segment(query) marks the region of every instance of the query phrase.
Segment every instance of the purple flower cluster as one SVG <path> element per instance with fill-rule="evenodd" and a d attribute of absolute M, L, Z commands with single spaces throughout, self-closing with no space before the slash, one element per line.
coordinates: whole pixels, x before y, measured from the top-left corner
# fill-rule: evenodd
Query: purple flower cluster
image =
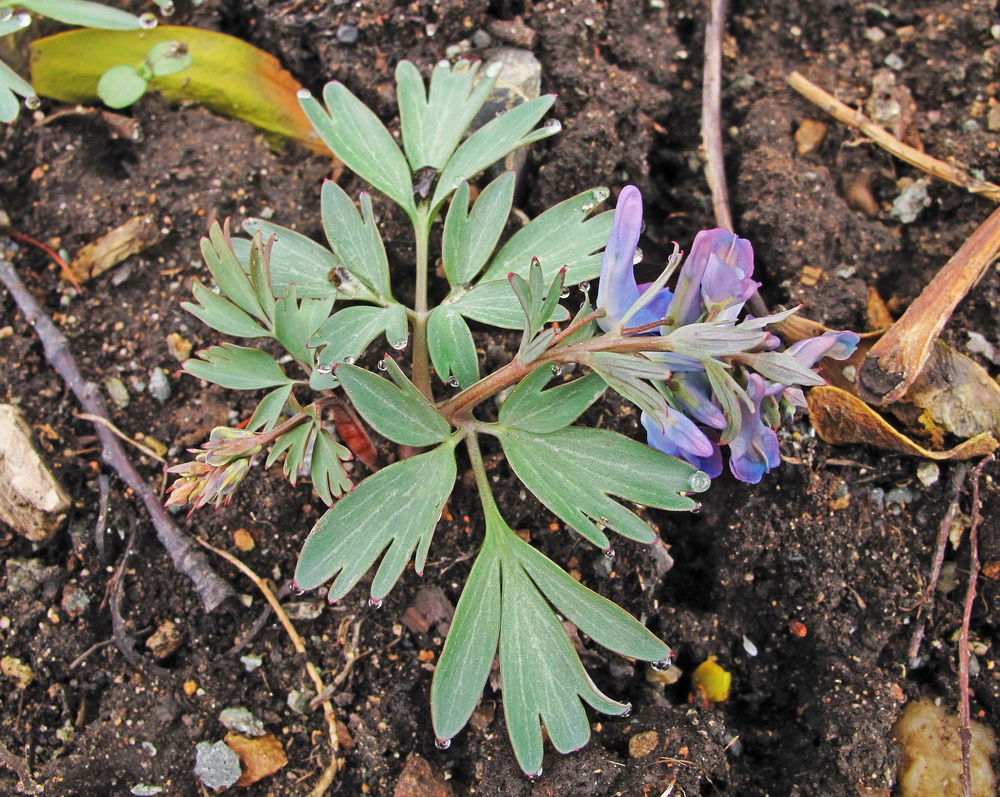
<path fill-rule="evenodd" d="M 722 472 L 721 446 L 729 446 L 729 470 L 740 480 L 754 484 L 781 461 L 776 430 L 784 411 L 805 405 L 801 386 L 826 384 L 812 368 L 824 357 L 843 360 L 852 354 L 860 337 L 851 331 L 833 332 L 798 342 L 779 353 L 780 340 L 765 327 L 790 315 L 795 310 L 761 318 L 739 318 L 745 304 L 759 286 L 753 277 L 753 251 L 749 242 L 722 228 L 699 232 L 677 278 L 675 291 L 635 283 L 634 259 L 642 224 L 642 198 L 636 186 L 626 186 L 620 195 L 602 266 L 598 303 L 607 313 L 598 323 L 608 333 L 659 336 L 655 349 L 640 355 L 669 369 L 670 377 L 652 382 L 664 400 L 659 409 L 647 404 L 641 418 L 650 446 L 691 463 L 713 478 Z M 656 324 L 660 325 L 633 334 L 628 331 Z"/>

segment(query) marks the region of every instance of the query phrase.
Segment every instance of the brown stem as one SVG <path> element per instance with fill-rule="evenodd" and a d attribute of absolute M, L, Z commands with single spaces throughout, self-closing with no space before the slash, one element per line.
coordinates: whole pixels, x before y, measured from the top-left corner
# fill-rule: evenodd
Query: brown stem
<path fill-rule="evenodd" d="M 218 576 L 195 545 L 179 528 L 163 507 L 160 500 L 135 469 L 119 441 L 104 424 L 94 424 L 103 448 L 103 459 L 141 499 L 153 523 L 158 537 L 178 570 L 192 581 L 206 611 L 214 611 L 226 598 L 236 595 L 231 586 Z M 75 395 L 86 412 L 110 420 L 105 403 L 95 385 L 84 380 L 70 352 L 67 340 L 43 311 L 22 283 L 8 260 L 0 257 L 0 281 L 5 285 L 27 321 L 34 329 L 42 344 L 46 358 Z"/>
<path fill-rule="evenodd" d="M 721 125 L 722 41 L 725 25 L 727 0 L 711 0 L 705 35 L 701 136 L 704 152 L 706 178 L 711 192 L 716 224 L 733 232 L 734 227 L 728 199 L 728 191 L 725 176 L 724 157 Z"/>

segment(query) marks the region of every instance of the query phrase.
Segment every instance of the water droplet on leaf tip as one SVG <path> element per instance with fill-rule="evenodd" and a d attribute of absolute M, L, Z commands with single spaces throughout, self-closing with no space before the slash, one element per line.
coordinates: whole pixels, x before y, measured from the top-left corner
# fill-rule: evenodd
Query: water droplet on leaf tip
<path fill-rule="evenodd" d="M 558 132 L 562 130 L 562 123 L 557 119 L 550 119 L 545 122 L 544 126 L 547 130 L 552 131 Z"/>
<path fill-rule="evenodd" d="M 702 506 L 701 502 L 695 502 L 694 507 L 690 510 L 691 514 L 701 514 Z"/>
<path fill-rule="evenodd" d="M 33 95 L 24 99 L 24 105 L 30 110 L 35 110 L 39 108 L 41 103 L 37 95 Z"/>
<path fill-rule="evenodd" d="M 5 8 L 0 11 L 0 22 L 4 22 L 8 21 L 12 18 L 13 14 L 13 10 L 9 8 Z"/>
<path fill-rule="evenodd" d="M 344 364 L 349 365 L 354 365 L 356 361 L 356 357 L 345 357 L 344 361 Z"/>
<path fill-rule="evenodd" d="M 147 12 L 139 16 L 139 24 L 141 28 L 148 30 L 156 27 L 158 23 L 157 17 L 152 12 Z"/>
<path fill-rule="evenodd" d="M 383 602 L 381 599 L 371 598 L 369 600 L 369 606 L 374 609 L 381 609 Z"/>
<path fill-rule="evenodd" d="M 298 596 L 301 596 L 305 594 L 305 590 L 293 585 L 292 590 L 293 593 Z"/>
<path fill-rule="evenodd" d="M 435 738 L 435 747 L 441 750 L 447 750 L 451 745 L 451 740 L 447 739 Z"/>
<path fill-rule="evenodd" d="M 559 364 L 553 364 L 551 367 L 551 372 L 553 376 L 557 376 L 561 375 L 562 371 L 562 366 Z"/>
<path fill-rule="evenodd" d="M 665 672 L 672 666 L 673 656 L 669 655 L 668 657 L 662 660 L 650 663 L 650 667 L 657 672 Z"/>
<path fill-rule="evenodd" d="M 641 262 L 643 258 L 643 253 L 641 249 L 637 247 L 634 251 L 632 261 L 634 266 L 635 265 Z"/>
<path fill-rule="evenodd" d="M 460 386 L 459 381 L 455 375 L 451 375 L 448 380 L 447 384 L 453 388 L 459 388 Z"/>
<path fill-rule="evenodd" d="M 633 709 L 632 703 L 628 703 L 626 709 L 622 713 L 618 715 L 621 718 L 627 718 L 631 716 Z"/>
<path fill-rule="evenodd" d="M 583 281 L 579 283 L 578 287 L 580 291 L 585 293 L 589 292 L 590 286 L 589 281 Z"/>
<path fill-rule="evenodd" d="M 166 0 L 160 4 L 160 12 L 163 16 L 168 17 L 173 15 L 176 9 L 174 2 L 171 0 Z"/>
<path fill-rule="evenodd" d="M 408 344 L 408 338 L 391 343 L 392 347 L 396 350 L 402 350 L 406 348 Z"/>
<path fill-rule="evenodd" d="M 18 25 L 22 28 L 28 27 L 31 23 L 31 18 L 29 14 L 21 12 L 17 16 L 17 21 Z"/>
<path fill-rule="evenodd" d="M 308 98 L 312 96 L 311 92 L 305 88 L 301 88 L 296 92 L 296 96 L 301 99 Z"/>
<path fill-rule="evenodd" d="M 563 287 L 560 291 L 560 298 L 564 299 L 570 297 L 571 289 L 568 287 Z"/>
<path fill-rule="evenodd" d="M 599 202 L 603 202 L 609 197 L 610 193 L 608 189 L 604 187 L 599 187 L 592 192 L 594 199 Z"/>
<path fill-rule="evenodd" d="M 321 363 L 316 365 L 316 372 L 323 375 L 326 375 L 331 373 L 333 369 L 332 364 L 328 363 Z"/>
<path fill-rule="evenodd" d="M 608 547 L 610 548 L 604 549 L 604 554 L 606 558 L 611 559 L 616 558 L 616 553 L 613 548 Z"/>
<path fill-rule="evenodd" d="M 387 371 L 387 365 L 384 358 L 378 361 L 377 366 L 378 370 L 383 371 Z"/>
<path fill-rule="evenodd" d="M 526 776 L 530 779 L 537 779 L 541 777 L 543 773 L 543 769 L 541 766 L 536 772 L 530 773 L 526 773 Z"/>

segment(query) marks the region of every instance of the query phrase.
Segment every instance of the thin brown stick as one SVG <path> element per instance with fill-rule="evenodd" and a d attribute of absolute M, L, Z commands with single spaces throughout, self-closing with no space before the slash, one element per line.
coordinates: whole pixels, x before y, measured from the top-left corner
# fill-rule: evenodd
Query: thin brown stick
<path fill-rule="evenodd" d="M 730 209 L 725 175 L 724 154 L 721 127 L 722 41 L 724 32 L 727 4 L 726 0 L 711 0 L 705 34 L 701 129 L 702 145 L 704 150 L 706 178 L 711 192 L 713 209 L 717 225 L 733 232 L 734 226 Z"/>
<path fill-rule="evenodd" d="M 117 438 L 102 424 L 96 424 L 95 429 L 103 447 L 102 458 L 141 499 L 153 523 L 159 540 L 170 556 L 176 568 L 191 580 L 206 611 L 214 611 L 226 598 L 236 595 L 231 587 L 212 570 L 204 556 L 178 527 L 163 507 L 160 500 L 135 469 Z M 88 413 L 109 419 L 105 403 L 95 385 L 85 381 L 72 357 L 67 340 L 43 311 L 25 287 L 7 258 L 0 258 L 0 281 L 5 285 L 27 321 L 34 329 L 42 344 L 46 359 L 58 373 Z"/>
<path fill-rule="evenodd" d="M 978 556 L 978 529 L 981 518 L 980 481 L 982 470 L 996 459 L 995 455 L 991 454 L 982 460 L 976 468 L 973 477 L 973 500 L 969 534 L 970 560 L 968 583 L 963 606 L 963 618 L 959 640 L 959 714 L 961 726 L 959 732 L 962 754 L 962 775 L 961 780 L 964 797 L 972 797 L 971 764 L 971 726 L 969 691 L 969 632 L 973 605 L 976 593 L 976 585 L 980 570 L 980 564 Z"/>
<path fill-rule="evenodd" d="M 957 305 L 979 280 L 1000 253 L 1000 207 L 975 230 L 902 315 L 873 346 L 858 371 L 857 385 L 862 396 L 871 403 L 888 404 L 900 399 L 910 387 L 931 355 L 934 343 Z"/>
<path fill-rule="evenodd" d="M 913 147 L 904 143 L 870 120 L 862 113 L 844 104 L 797 72 L 792 72 L 787 78 L 789 85 L 804 97 L 841 122 L 859 131 L 896 157 L 939 179 L 949 182 L 970 192 L 1000 202 L 1000 186 L 992 183 L 974 178 L 962 169 L 928 155 Z"/>
<path fill-rule="evenodd" d="M 924 616 L 914 631 L 908 652 L 908 659 L 912 662 L 918 654 L 928 619 L 933 611 L 936 591 L 952 526 L 958 514 L 962 491 L 969 468 L 968 463 L 959 463 L 953 474 L 950 490 L 951 500 L 948 508 L 940 523 L 936 541 L 931 573 L 922 598 L 914 608 L 918 608 Z"/>
<path fill-rule="evenodd" d="M 198 543 L 227 561 L 249 578 L 263 595 L 275 613 L 290 639 L 297 653 L 305 659 L 305 668 L 318 694 L 323 694 L 327 688 L 314 664 L 309 658 L 303 639 L 298 633 L 277 597 L 264 580 L 259 577 L 250 567 L 231 554 L 212 545 L 200 537 L 195 537 Z M 308 797 L 320 797 L 326 793 L 343 764 L 343 760 L 339 756 L 339 740 L 337 732 L 336 717 L 331 701 L 327 699 L 323 703 L 324 714 L 328 727 L 331 752 L 331 760 Z"/>
<path fill-rule="evenodd" d="M 136 441 L 130 438 L 122 432 L 109 420 L 100 416 L 88 413 L 75 413 L 76 417 L 106 426 L 111 432 L 121 439 L 162 464 L 166 464 L 166 460 L 151 449 Z"/>
<path fill-rule="evenodd" d="M 10 751 L 2 741 L 0 741 L 0 763 L 14 771 L 18 778 L 16 789 L 19 794 L 42 794 L 44 790 L 32 777 L 29 769 L 26 763 Z"/>
<path fill-rule="evenodd" d="M 18 232 L 8 227 L 2 227 L 0 229 L 5 234 L 17 240 L 32 245 L 41 250 L 51 258 L 60 268 L 65 279 L 72 283 L 76 290 L 80 291 L 81 287 L 69 265 L 54 249 L 44 243 L 24 234 Z"/>

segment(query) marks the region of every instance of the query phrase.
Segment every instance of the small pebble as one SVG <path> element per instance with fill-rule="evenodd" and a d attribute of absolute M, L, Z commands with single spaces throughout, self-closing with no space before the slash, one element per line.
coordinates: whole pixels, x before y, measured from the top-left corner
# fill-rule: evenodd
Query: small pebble
<path fill-rule="evenodd" d="M 252 672 L 258 669 L 262 666 L 262 657 L 254 655 L 249 655 L 245 656 L 241 656 L 240 660 L 243 665 L 246 672 Z"/>
<path fill-rule="evenodd" d="M 104 385 L 109 397 L 114 405 L 119 409 L 124 409 L 128 407 L 130 402 L 130 397 L 129 392 L 124 383 L 119 377 L 111 377 L 105 381 Z"/>
<path fill-rule="evenodd" d="M 827 132 L 827 125 L 822 122 L 810 119 L 804 119 L 795 132 L 795 139 L 798 153 L 801 157 L 807 155 L 816 150 L 822 142 Z"/>
<path fill-rule="evenodd" d="M 917 474 L 918 478 L 925 487 L 929 487 L 937 482 L 940 476 L 940 468 L 935 462 L 924 462 L 919 465 L 917 469 Z"/>
<path fill-rule="evenodd" d="M 253 536 L 245 528 L 240 528 L 233 532 L 234 544 L 242 551 L 251 551 L 255 546 L 255 542 Z"/>
<path fill-rule="evenodd" d="M 152 653 L 153 657 L 159 660 L 167 658 L 179 648 L 183 640 L 183 636 L 172 621 L 168 620 L 162 623 L 146 641 L 145 645 Z"/>
<path fill-rule="evenodd" d="M 193 772 L 204 784 L 208 789 L 221 789 L 230 787 L 238 780 L 241 774 L 241 768 L 239 756 L 222 741 L 211 743 L 202 741 L 196 745 L 196 764 Z"/>
<path fill-rule="evenodd" d="M 191 341 L 185 338 L 176 331 L 167 335 L 166 340 L 168 350 L 172 357 L 180 362 L 187 360 L 190 356 L 193 347 Z"/>
<path fill-rule="evenodd" d="M 902 57 L 896 53 L 891 53 L 885 58 L 883 62 L 886 66 L 895 71 L 900 71 L 905 67 L 905 63 Z"/>
<path fill-rule="evenodd" d="M 266 733 L 263 722 L 244 707 L 230 707 L 223 710 L 219 716 L 220 723 L 228 729 L 236 731 L 250 737 L 260 737 Z"/>
<path fill-rule="evenodd" d="M 659 746 L 659 737 L 658 732 L 654 730 L 640 732 L 629 739 L 629 756 L 634 759 L 644 757 L 653 752 Z"/>
<path fill-rule="evenodd" d="M 149 393 L 158 401 L 164 402 L 170 398 L 172 391 L 167 377 L 162 368 L 154 368 L 150 374 L 150 380 L 148 386 Z"/>
<path fill-rule="evenodd" d="M 480 29 L 473 34 L 471 41 L 472 46 L 478 49 L 482 49 L 488 47 L 492 42 L 492 38 L 487 31 Z"/>
<path fill-rule="evenodd" d="M 342 24 L 344 25 L 339 26 L 336 33 L 336 38 L 339 44 L 353 44 L 358 40 L 359 34 L 358 28 L 352 25 Z"/>
<path fill-rule="evenodd" d="M 309 700 L 308 696 L 298 690 L 293 689 L 288 694 L 286 702 L 289 708 L 299 714 L 305 715 L 307 713 Z"/>

